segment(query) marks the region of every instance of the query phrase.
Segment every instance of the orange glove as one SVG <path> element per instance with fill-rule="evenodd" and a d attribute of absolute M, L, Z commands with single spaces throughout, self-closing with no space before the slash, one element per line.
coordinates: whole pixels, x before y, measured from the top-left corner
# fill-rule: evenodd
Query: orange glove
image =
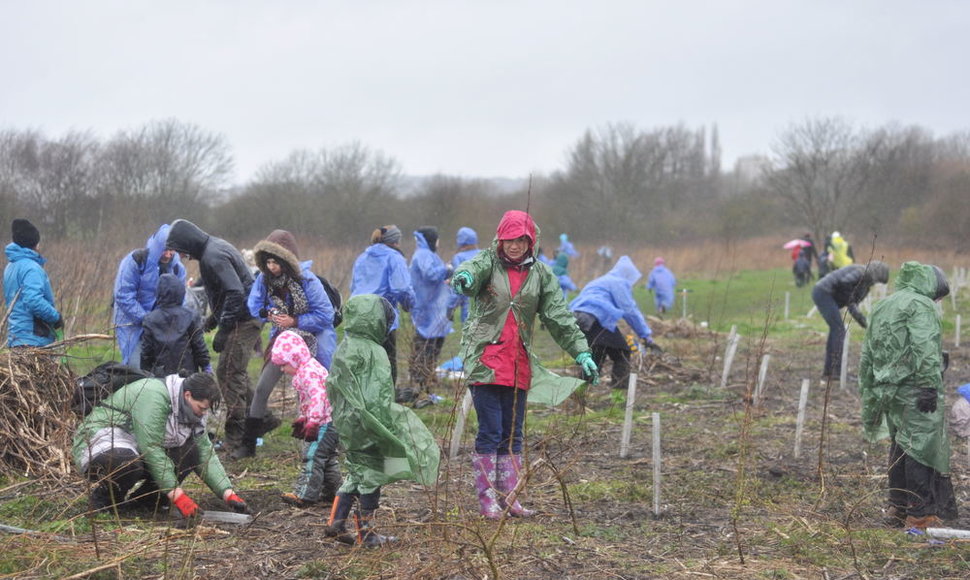
<path fill-rule="evenodd" d="M 251 513 L 245 501 L 234 492 L 227 495 L 225 499 L 226 504 L 236 513 L 247 514 Z"/>
<path fill-rule="evenodd" d="M 172 502 L 182 515 L 183 517 L 188 518 L 195 516 L 201 515 L 201 511 L 198 505 L 186 494 L 182 493 L 177 496 Z"/>

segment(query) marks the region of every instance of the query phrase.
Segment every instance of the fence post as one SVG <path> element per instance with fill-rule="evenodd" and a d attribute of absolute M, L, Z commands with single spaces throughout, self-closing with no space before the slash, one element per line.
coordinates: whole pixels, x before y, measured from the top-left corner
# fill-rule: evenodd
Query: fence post
<path fill-rule="evenodd" d="M 807 404 L 808 395 L 811 381 L 808 379 L 803 379 L 802 382 L 798 406 L 795 437 L 794 456 L 795 460 L 799 458 Z"/>

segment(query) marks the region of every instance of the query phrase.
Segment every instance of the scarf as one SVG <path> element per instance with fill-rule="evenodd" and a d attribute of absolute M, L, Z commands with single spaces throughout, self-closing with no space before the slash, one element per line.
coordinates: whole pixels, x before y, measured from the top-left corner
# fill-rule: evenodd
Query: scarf
<path fill-rule="evenodd" d="M 309 303 L 304 290 L 299 281 L 284 273 L 279 276 L 267 276 L 267 293 L 272 309 L 276 309 L 281 313 L 295 317 L 310 312 Z M 306 343 L 311 353 L 316 353 L 317 345 L 317 338 L 311 333 L 296 327 L 284 329 L 274 325 L 274 334 L 266 351 L 267 361 L 275 337 L 281 330 L 289 330 L 299 335 Z"/>

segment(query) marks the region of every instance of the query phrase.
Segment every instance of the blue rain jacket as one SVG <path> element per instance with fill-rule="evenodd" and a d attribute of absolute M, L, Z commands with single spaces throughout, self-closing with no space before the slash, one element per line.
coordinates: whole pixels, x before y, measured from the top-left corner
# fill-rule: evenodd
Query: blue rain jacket
<path fill-rule="evenodd" d="M 649 275 L 646 287 L 649 290 L 653 290 L 655 304 L 658 309 L 662 307 L 669 310 L 674 304 L 675 295 L 676 279 L 673 273 L 664 265 L 660 265 L 653 268 Z"/>
<path fill-rule="evenodd" d="M 48 276 L 42 266 L 47 260 L 33 249 L 25 248 L 15 243 L 10 243 L 4 248 L 8 263 L 4 270 L 3 281 L 5 304 L 9 311 L 8 326 L 8 346 L 43 346 L 54 342 L 53 326 L 61 316 L 54 305 L 54 298 Z M 16 296 L 16 302 L 11 311 L 10 306 Z M 39 325 L 34 321 L 42 321 Z"/>
<path fill-rule="evenodd" d="M 139 365 L 139 361 L 130 361 L 142 335 L 142 323 L 146 315 L 154 308 L 159 277 L 163 273 L 175 274 L 184 284 L 186 276 L 186 271 L 177 252 L 164 270 L 160 272 L 159 261 L 165 248 L 170 226 L 164 223 L 146 242 L 146 246 L 128 253 L 120 262 L 113 290 L 115 332 L 123 364 L 132 364 Z M 136 251 L 144 256 L 142 265 L 135 258 Z"/>
<path fill-rule="evenodd" d="M 334 308 L 320 280 L 312 271 L 313 260 L 300 261 L 301 275 L 300 284 L 308 300 L 309 312 L 297 316 L 297 328 L 313 334 L 317 340 L 317 346 L 315 357 L 329 371 L 336 346 L 337 335 L 333 326 Z M 268 310 L 272 306 L 267 293 L 265 274 L 260 272 L 254 282 L 247 300 L 247 306 L 251 315 L 262 323 L 268 322 L 267 318 L 260 316 L 260 309 Z M 270 340 L 283 330 L 273 325 L 270 334 Z M 288 297 L 288 303 L 292 308 L 292 299 Z"/>
<path fill-rule="evenodd" d="M 388 300 L 395 308 L 396 313 L 399 306 L 403 306 L 406 311 L 414 306 L 415 297 L 410 274 L 406 260 L 401 252 L 383 243 L 377 243 L 369 246 L 356 260 L 353 267 L 351 286 L 351 296 L 363 294 L 375 294 Z M 396 330 L 399 325 L 399 316 L 396 315 L 390 331 Z"/>
<path fill-rule="evenodd" d="M 461 321 L 465 322 L 468 317 L 470 300 L 468 296 L 456 293 L 451 289 L 451 299 L 449 303 L 449 308 L 461 307 Z M 456 234 L 456 245 L 459 247 L 478 244 L 477 232 L 471 228 L 467 227 L 461 227 Z M 470 259 L 479 253 L 481 249 L 477 247 L 457 252 L 451 260 L 452 270 L 457 270 L 461 263 Z"/>
<path fill-rule="evenodd" d="M 412 258 L 409 270 L 415 297 L 413 309 L 411 313 L 416 332 L 425 339 L 445 337 L 453 331 L 452 324 L 447 317 L 448 304 L 452 294 L 450 287 L 445 281 L 448 275 L 448 269 L 440 257 L 430 249 L 424 236 L 415 230 L 414 234 L 417 248 Z"/>
<path fill-rule="evenodd" d="M 618 320 L 623 319 L 640 338 L 649 338 L 652 333 L 633 296 L 633 287 L 642 275 L 629 257 L 624 255 L 618 259 L 617 263 L 608 273 L 589 282 L 569 305 L 570 310 L 585 312 L 594 316 L 605 330 L 616 331 Z"/>
<path fill-rule="evenodd" d="M 574 246 L 568 239 L 568 235 L 564 233 L 559 236 L 560 244 L 557 250 L 558 252 L 563 253 L 570 257 L 577 257 L 579 254 L 577 250 L 575 250 Z"/>

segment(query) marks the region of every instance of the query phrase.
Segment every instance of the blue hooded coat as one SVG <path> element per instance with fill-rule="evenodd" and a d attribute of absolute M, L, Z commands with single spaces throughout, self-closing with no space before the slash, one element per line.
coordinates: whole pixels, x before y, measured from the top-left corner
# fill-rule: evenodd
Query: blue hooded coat
<path fill-rule="evenodd" d="M 409 270 L 415 297 L 413 309 L 411 313 L 416 332 L 425 339 L 445 337 L 453 331 L 452 324 L 447 317 L 448 304 L 452 294 L 449 285 L 445 282 L 449 274 L 449 270 L 438 254 L 431 249 L 425 236 L 416 230 L 414 234 L 417 248 L 412 258 Z"/>
<path fill-rule="evenodd" d="M 473 229 L 468 227 L 461 227 L 456 234 L 456 244 L 458 247 L 477 246 L 478 242 L 477 232 Z M 449 303 L 449 308 L 461 307 L 461 322 L 467 321 L 469 309 L 469 298 L 461 294 L 457 294 L 452 290 L 452 297 Z M 476 247 L 456 252 L 451 261 L 452 269 L 456 270 L 462 262 L 470 259 L 479 253 L 481 249 Z"/>
<path fill-rule="evenodd" d="M 54 305 L 54 298 L 48 276 L 43 267 L 46 259 L 33 249 L 25 248 L 15 243 L 9 243 L 4 250 L 9 263 L 5 268 L 3 278 L 4 295 L 6 307 L 10 310 L 8 322 L 8 346 L 43 346 L 55 341 L 53 326 L 61 317 Z M 11 310 L 10 306 L 16 297 L 16 302 Z"/>
<path fill-rule="evenodd" d="M 388 300 L 397 309 L 400 305 L 409 311 L 414 304 L 415 297 L 410 274 L 406 260 L 401 252 L 383 243 L 376 243 L 369 246 L 355 261 L 352 273 L 351 296 L 363 294 L 375 294 Z M 400 324 L 396 315 L 390 331 L 396 330 Z"/>
<path fill-rule="evenodd" d="M 675 295 L 676 279 L 674 275 L 665 265 L 661 264 L 654 267 L 648 276 L 647 290 L 653 290 L 655 303 L 658 310 L 662 307 L 668 309 L 672 307 L 674 303 Z"/>
<path fill-rule="evenodd" d="M 114 302 L 114 318 L 115 332 L 123 364 L 140 363 L 130 360 L 142 336 L 142 324 L 145 317 L 155 306 L 159 276 L 164 273 L 175 274 L 183 284 L 186 277 L 186 271 L 176 253 L 166 266 L 159 263 L 165 248 L 170 226 L 164 223 L 146 242 L 146 246 L 128 253 L 120 262 L 113 290 Z"/>
<path fill-rule="evenodd" d="M 633 287 L 642 275 L 629 257 L 624 255 L 620 257 L 615 265 L 608 273 L 589 282 L 569 305 L 570 310 L 586 312 L 595 317 L 602 327 L 610 331 L 616 331 L 618 320 L 623 319 L 641 339 L 649 338 L 652 333 L 633 296 Z"/>

